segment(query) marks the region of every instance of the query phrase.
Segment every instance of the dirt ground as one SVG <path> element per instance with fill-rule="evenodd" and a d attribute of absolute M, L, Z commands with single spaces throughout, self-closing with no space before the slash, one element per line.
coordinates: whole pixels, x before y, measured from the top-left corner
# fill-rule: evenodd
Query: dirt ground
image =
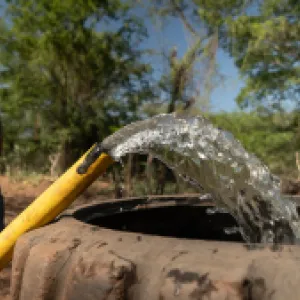
<path fill-rule="evenodd" d="M 38 196 L 48 187 L 51 185 L 54 180 L 47 178 L 36 179 L 33 181 L 17 181 L 4 176 L 0 176 L 0 185 L 5 201 L 5 223 L 7 224 L 10 222 L 21 212 Z M 103 181 L 96 181 L 74 202 L 73 206 L 84 204 L 90 202 L 93 198 L 97 197 L 97 200 L 102 198 L 105 199 L 112 197 L 112 191 L 110 183 Z M 11 266 L 9 266 L 0 272 L 0 300 L 6 300 L 10 299 L 9 295 L 10 277 Z"/>

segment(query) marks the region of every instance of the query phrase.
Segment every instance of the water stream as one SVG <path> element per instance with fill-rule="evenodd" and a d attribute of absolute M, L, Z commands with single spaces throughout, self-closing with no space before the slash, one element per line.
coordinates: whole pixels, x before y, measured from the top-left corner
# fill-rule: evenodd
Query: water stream
<path fill-rule="evenodd" d="M 294 203 L 282 198 L 280 191 L 280 182 L 257 157 L 247 152 L 240 143 L 230 133 L 221 130 L 212 125 L 208 120 L 201 116 L 194 117 L 180 116 L 173 114 L 162 114 L 146 120 L 137 122 L 126 126 L 104 140 L 101 144 L 101 149 L 107 152 L 117 161 L 127 154 L 132 153 L 146 154 L 150 153 L 155 157 L 160 160 L 191 184 L 197 187 L 201 193 L 207 193 L 211 194 L 218 207 L 225 209 L 235 218 L 239 225 L 241 233 L 245 241 L 252 243 L 295 243 L 300 237 L 299 217 Z"/>

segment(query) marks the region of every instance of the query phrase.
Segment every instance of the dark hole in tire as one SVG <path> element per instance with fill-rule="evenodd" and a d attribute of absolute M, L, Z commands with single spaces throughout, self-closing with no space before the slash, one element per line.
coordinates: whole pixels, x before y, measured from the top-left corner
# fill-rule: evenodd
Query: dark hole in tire
<path fill-rule="evenodd" d="M 189 239 L 243 242 L 242 236 L 238 233 L 232 234 L 226 234 L 223 228 L 237 227 L 237 223 L 230 214 L 224 213 L 207 214 L 207 208 L 214 207 L 211 205 L 186 205 L 181 204 L 162 206 L 162 203 L 158 206 L 153 205 L 149 208 L 142 208 L 136 209 L 136 203 L 121 201 L 120 202 L 100 204 L 79 210 L 74 213 L 75 218 L 86 223 L 115 230 L 139 233 L 162 236 Z M 125 207 L 129 203 L 131 207 Z M 142 201 L 136 199 L 132 201 Z"/>
<path fill-rule="evenodd" d="M 171 207 L 160 207 L 127 212 L 120 213 L 112 215 L 93 219 L 89 221 L 89 224 L 117 230 L 141 233 L 155 235 L 173 237 L 179 238 L 194 239 L 217 240 L 222 241 L 242 241 L 241 235 L 237 234 L 228 235 L 224 231 L 224 227 L 232 227 L 237 225 L 234 219 L 228 214 L 221 214 L 207 215 L 206 210 L 207 207 L 175 206 Z"/>

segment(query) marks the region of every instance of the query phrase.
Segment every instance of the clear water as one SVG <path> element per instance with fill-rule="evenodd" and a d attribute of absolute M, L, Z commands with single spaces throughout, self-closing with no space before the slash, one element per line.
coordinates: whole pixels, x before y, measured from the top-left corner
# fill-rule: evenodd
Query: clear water
<path fill-rule="evenodd" d="M 271 174 L 266 166 L 256 157 L 246 151 L 240 143 L 229 133 L 213 126 L 208 120 L 201 116 L 196 117 L 180 116 L 173 114 L 162 114 L 146 120 L 133 123 L 121 129 L 104 140 L 101 145 L 115 160 L 119 160 L 127 154 L 132 153 L 146 154 L 150 153 L 155 157 L 163 162 L 181 177 L 198 188 L 201 193 L 207 193 L 211 194 L 219 209 L 224 209 L 233 215 L 241 228 L 227 229 L 228 233 L 239 230 L 246 241 L 252 243 L 262 242 L 271 243 L 294 243 L 300 238 L 299 217 L 294 203 L 282 198 L 280 191 L 280 180 Z"/>

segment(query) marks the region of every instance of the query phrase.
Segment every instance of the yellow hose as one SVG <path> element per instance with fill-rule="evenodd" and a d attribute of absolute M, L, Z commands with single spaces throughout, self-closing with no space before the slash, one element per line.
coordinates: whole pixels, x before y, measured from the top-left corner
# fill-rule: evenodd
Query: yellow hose
<path fill-rule="evenodd" d="M 106 154 L 102 154 L 91 166 L 88 170 L 86 174 L 80 175 L 76 171 L 78 166 L 82 163 L 88 152 L 84 155 L 33 202 L 0 233 L 0 270 L 8 264 L 11 260 L 14 246 L 18 238 L 23 234 L 31 230 L 44 225 L 54 219 L 64 210 L 100 175 L 113 163 L 112 158 Z"/>

